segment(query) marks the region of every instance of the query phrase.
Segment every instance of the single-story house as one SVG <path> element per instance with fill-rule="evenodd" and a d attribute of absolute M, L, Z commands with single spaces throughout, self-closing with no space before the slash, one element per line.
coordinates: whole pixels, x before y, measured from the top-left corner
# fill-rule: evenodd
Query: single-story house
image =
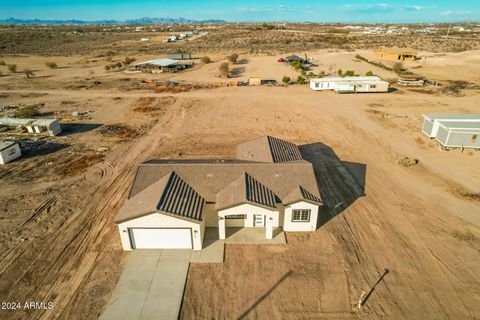
<path fill-rule="evenodd" d="M 308 63 L 308 60 L 297 55 L 292 55 L 285 57 L 285 63 L 286 61 L 289 65 L 290 64 L 295 61 L 298 61 L 302 63 Z"/>
<path fill-rule="evenodd" d="M 17 158 L 21 157 L 21 150 L 18 143 L 13 141 L 0 141 L 0 164 L 5 164 L 12 161 Z"/>
<path fill-rule="evenodd" d="M 55 136 L 61 133 L 62 131 L 60 124 L 57 119 L 47 119 L 43 118 L 39 119 L 32 119 L 16 118 L 4 117 L 0 119 L 0 126 L 4 126 L 17 129 L 18 128 L 26 129 L 30 133 L 40 133 L 47 132 L 51 136 Z"/>
<path fill-rule="evenodd" d="M 430 138 L 437 140 L 443 147 L 458 148 L 469 148 L 480 149 L 480 114 L 429 114 L 423 115 L 424 119 L 422 128 L 422 132 Z"/>
<path fill-rule="evenodd" d="M 399 60 L 403 61 L 405 60 L 409 60 L 413 61 L 417 59 L 417 52 L 416 50 L 411 48 L 385 47 L 382 46 L 374 50 L 374 57 L 377 58 L 389 60 Z"/>
<path fill-rule="evenodd" d="M 154 73 L 171 72 L 175 72 L 183 70 L 191 66 L 191 63 L 179 62 L 181 61 L 168 58 L 162 58 L 164 59 L 147 60 L 149 61 L 137 62 L 132 64 L 127 68 L 127 72 L 137 72 Z"/>
<path fill-rule="evenodd" d="M 328 90 L 333 90 L 337 93 L 349 93 L 382 92 L 388 92 L 389 83 L 376 76 L 367 76 L 363 77 L 357 76 L 352 77 L 338 77 L 318 78 L 314 78 L 310 80 L 310 88 L 315 91 Z"/>
<path fill-rule="evenodd" d="M 285 231 L 316 231 L 319 208 L 323 205 L 312 164 L 303 159 L 298 148 L 295 144 L 270 136 L 266 136 L 237 145 L 237 157 L 233 160 L 151 160 L 140 165 L 135 176 L 128 198 L 115 218 L 124 250 L 155 248 L 161 249 L 178 248 L 201 250 L 206 227 L 217 227 L 219 239 L 225 239 L 227 227 L 264 228 L 266 239 L 272 239 L 274 228 L 281 227 Z"/>

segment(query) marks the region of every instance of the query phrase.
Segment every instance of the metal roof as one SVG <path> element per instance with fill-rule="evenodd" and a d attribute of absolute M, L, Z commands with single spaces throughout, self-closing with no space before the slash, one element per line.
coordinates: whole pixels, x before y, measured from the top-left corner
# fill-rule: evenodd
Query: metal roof
<path fill-rule="evenodd" d="M 42 118 L 38 119 L 30 118 L 31 119 L 23 118 L 18 118 L 2 117 L 4 118 L 0 118 L 0 125 L 16 126 L 20 125 L 24 126 L 29 125 L 47 126 L 48 127 L 53 123 L 59 121 L 56 119 L 52 119 Z"/>
<path fill-rule="evenodd" d="M 270 189 L 247 173 L 243 172 L 240 176 L 220 191 L 216 196 L 216 203 L 215 208 L 218 210 L 224 209 L 245 203 L 255 204 L 270 209 L 276 209 L 276 196 Z"/>
<path fill-rule="evenodd" d="M 150 60 L 142 62 L 135 63 L 132 65 L 144 65 L 148 64 L 153 65 L 164 67 L 165 67 L 178 64 L 181 61 L 168 58 L 161 58 L 163 59 L 158 59 Z"/>
<path fill-rule="evenodd" d="M 311 81 L 316 82 L 340 82 L 369 81 L 382 81 L 381 77 L 375 76 L 359 76 L 357 77 L 353 76 L 351 77 L 335 77 L 317 78 L 311 79 Z"/>
<path fill-rule="evenodd" d="M 318 205 L 322 205 L 324 203 L 323 202 L 320 197 L 317 196 L 305 189 L 301 186 L 296 186 L 285 198 L 284 196 L 283 203 L 286 205 L 291 204 L 300 201 L 304 201 L 313 203 Z"/>
<path fill-rule="evenodd" d="M 443 127 L 447 129 L 456 129 L 469 131 L 480 131 L 480 120 L 478 121 L 448 121 L 438 120 L 438 123 Z"/>
<path fill-rule="evenodd" d="M 284 140 L 269 136 L 265 136 L 237 145 L 237 159 L 253 161 L 268 162 L 282 162 L 302 160 L 303 159 L 297 146 L 294 144 Z"/>
<path fill-rule="evenodd" d="M 480 114 L 424 114 L 423 117 L 427 119 L 432 121 L 434 120 L 447 121 L 451 120 L 472 121 L 480 121 Z"/>
<path fill-rule="evenodd" d="M 13 145 L 17 144 L 17 142 L 13 141 L 0 141 L 0 151 L 2 151 L 8 148 Z"/>

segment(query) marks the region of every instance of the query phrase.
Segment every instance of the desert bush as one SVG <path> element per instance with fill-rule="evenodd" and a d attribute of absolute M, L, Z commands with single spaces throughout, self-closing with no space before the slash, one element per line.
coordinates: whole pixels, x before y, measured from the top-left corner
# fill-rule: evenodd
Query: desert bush
<path fill-rule="evenodd" d="M 135 61 L 137 60 L 133 57 L 129 57 L 127 56 L 124 61 L 125 65 L 129 65 Z"/>
<path fill-rule="evenodd" d="M 406 157 L 406 156 L 399 159 L 398 163 L 406 167 L 414 166 L 415 165 L 419 163 L 419 160 L 415 158 Z"/>
<path fill-rule="evenodd" d="M 340 77 L 343 76 L 343 70 L 342 69 L 338 69 L 337 73 L 339 77 L 340 75 Z"/>
<path fill-rule="evenodd" d="M 232 53 L 231 55 L 227 56 L 227 60 L 232 63 L 234 64 L 237 63 L 237 62 L 239 55 L 238 53 Z"/>
<path fill-rule="evenodd" d="M 468 86 L 468 82 L 460 80 L 456 81 L 453 81 L 449 83 L 449 84 L 442 88 L 441 92 L 445 94 L 456 95 L 460 95 L 462 90 L 467 88 Z"/>
<path fill-rule="evenodd" d="M 403 71 L 404 71 L 403 64 L 402 62 L 396 62 L 393 67 L 393 71 L 397 73 L 399 73 Z"/>
<path fill-rule="evenodd" d="M 227 78 L 229 77 L 229 64 L 226 62 L 225 62 L 220 65 L 219 70 L 221 76 Z"/>
<path fill-rule="evenodd" d="M 306 80 L 304 76 L 300 75 L 297 78 L 296 83 L 302 85 L 306 83 Z"/>
<path fill-rule="evenodd" d="M 29 79 L 35 75 L 33 71 L 32 70 L 27 68 L 28 69 L 25 69 L 22 71 L 28 79 Z"/>
<path fill-rule="evenodd" d="M 112 69 L 111 68 L 109 65 L 105 65 L 104 68 L 107 72 L 108 71 Z"/>
<path fill-rule="evenodd" d="M 374 73 L 372 71 L 368 71 L 364 74 L 367 76 L 374 76 Z"/>
<path fill-rule="evenodd" d="M 40 113 L 37 107 L 33 106 L 27 106 L 29 107 L 25 107 L 21 108 L 15 112 L 15 117 L 20 118 L 32 118 L 39 115 Z"/>
<path fill-rule="evenodd" d="M 291 78 L 287 76 L 283 76 L 282 81 L 284 84 L 289 84 L 291 80 Z"/>
<path fill-rule="evenodd" d="M 17 66 L 15 64 L 12 64 L 8 65 L 8 70 L 13 73 L 15 73 L 17 70 Z"/>
<path fill-rule="evenodd" d="M 0 66 L 5 66 L 6 64 L 4 60 L 0 60 Z"/>
<path fill-rule="evenodd" d="M 347 70 L 344 75 L 345 76 L 354 76 L 355 74 L 356 73 L 352 70 Z"/>
<path fill-rule="evenodd" d="M 205 56 L 201 58 L 201 62 L 204 64 L 207 64 L 211 62 L 211 61 L 210 57 L 206 56 Z"/>
<path fill-rule="evenodd" d="M 48 68 L 52 69 L 56 69 L 57 68 L 57 64 L 54 62 L 46 62 L 45 64 Z"/>
<path fill-rule="evenodd" d="M 303 69 L 303 65 L 301 61 L 293 61 L 291 64 L 291 66 L 297 70 L 302 69 Z"/>

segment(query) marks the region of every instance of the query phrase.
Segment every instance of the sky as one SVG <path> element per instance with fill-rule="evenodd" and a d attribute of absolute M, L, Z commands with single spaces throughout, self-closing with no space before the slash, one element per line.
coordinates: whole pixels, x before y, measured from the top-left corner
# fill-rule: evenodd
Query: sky
<path fill-rule="evenodd" d="M 309 22 L 344 22 L 348 23 L 361 22 L 439 22 L 480 21 L 480 0 L 413 0 L 382 0 L 378 2 L 365 0 L 318 0 L 314 1 L 306 0 L 299 1 L 255 0 L 220 1 L 188 0 L 173 1 L 163 0 L 56 0 L 22 0 L 18 1 L 6 0 L 0 0 L 0 20 L 11 17 L 21 19 L 48 19 L 65 20 L 69 19 L 92 20 L 110 19 L 115 20 L 135 19 L 144 17 L 183 18 L 198 20 L 219 19 L 235 22 L 264 21 Z"/>

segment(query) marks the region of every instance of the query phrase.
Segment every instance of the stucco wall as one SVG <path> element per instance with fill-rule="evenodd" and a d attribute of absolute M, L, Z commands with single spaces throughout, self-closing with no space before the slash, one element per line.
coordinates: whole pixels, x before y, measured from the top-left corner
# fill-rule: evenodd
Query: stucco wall
<path fill-rule="evenodd" d="M 236 214 L 246 214 L 247 216 L 244 222 L 244 227 L 253 227 L 254 221 L 253 215 L 257 214 L 270 215 L 273 213 L 272 227 L 279 227 L 279 213 L 271 210 L 249 204 L 244 204 L 238 206 L 223 210 L 220 211 L 219 214 L 221 216 Z M 238 224 L 232 219 L 225 219 L 226 227 L 235 226 L 231 224 Z"/>
<path fill-rule="evenodd" d="M 162 214 L 154 213 L 135 219 L 131 220 L 118 224 L 118 225 L 122 246 L 124 250 L 132 250 L 129 235 L 128 228 L 192 228 L 192 241 L 194 250 L 201 250 L 202 246 L 204 229 L 204 223 L 196 223 L 181 219 L 176 218 Z"/>
<path fill-rule="evenodd" d="M 285 206 L 285 211 L 284 222 L 283 227 L 284 231 L 315 231 L 317 222 L 318 215 L 318 211 L 319 207 L 315 205 L 305 202 L 298 202 L 286 207 Z M 292 209 L 311 209 L 310 222 L 292 222 Z"/>

